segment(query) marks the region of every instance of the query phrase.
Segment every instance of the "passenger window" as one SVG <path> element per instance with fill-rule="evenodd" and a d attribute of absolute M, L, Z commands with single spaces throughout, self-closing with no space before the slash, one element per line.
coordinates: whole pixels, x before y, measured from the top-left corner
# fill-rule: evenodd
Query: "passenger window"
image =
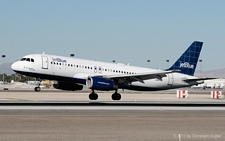
<path fill-rule="evenodd" d="M 98 67 L 94 66 L 94 72 L 97 73 L 97 68 Z"/>
<path fill-rule="evenodd" d="M 102 71 L 102 68 L 100 66 L 99 68 L 99 73 L 103 72 Z"/>

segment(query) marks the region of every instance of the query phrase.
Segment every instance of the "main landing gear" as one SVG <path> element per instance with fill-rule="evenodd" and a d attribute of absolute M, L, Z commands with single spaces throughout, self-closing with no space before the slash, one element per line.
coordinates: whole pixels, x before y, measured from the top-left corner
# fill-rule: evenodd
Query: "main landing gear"
<path fill-rule="evenodd" d="M 113 94 L 112 94 L 111 98 L 114 100 L 120 100 L 121 98 L 121 96 L 117 91 Z"/>
<path fill-rule="evenodd" d="M 98 98 L 98 96 L 94 91 L 93 89 L 91 94 L 89 94 L 89 99 L 92 100 L 97 100 Z"/>
<path fill-rule="evenodd" d="M 113 93 L 111 97 L 113 101 L 114 100 L 120 100 L 121 98 L 121 96 L 117 91 L 116 89 L 115 93 Z M 92 100 L 97 100 L 98 98 L 98 96 L 94 91 L 93 89 L 92 91 L 89 95 L 89 99 Z"/>

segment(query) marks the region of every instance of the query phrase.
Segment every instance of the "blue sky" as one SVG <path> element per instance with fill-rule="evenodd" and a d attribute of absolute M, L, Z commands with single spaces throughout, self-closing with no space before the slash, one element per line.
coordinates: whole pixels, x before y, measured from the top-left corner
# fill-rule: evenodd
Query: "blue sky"
<path fill-rule="evenodd" d="M 194 40 L 203 41 L 204 43 L 200 58 L 203 60 L 202 65 L 202 71 L 225 68 L 224 58 L 225 48 L 225 20 L 224 16 L 225 12 L 225 0 L 190 0 L 186 1 L 174 0 L 0 0 L 0 54 L 6 54 L 5 62 L 12 62 L 22 57 L 27 54 L 40 53 L 45 52 L 49 54 L 68 56 L 73 52 L 76 57 L 109 62 L 116 59 L 116 62 L 127 63 L 138 66 L 147 67 L 147 60 L 151 60 L 150 67 L 157 68 L 167 68 L 166 60 L 170 59 L 170 65 L 172 65 Z"/>

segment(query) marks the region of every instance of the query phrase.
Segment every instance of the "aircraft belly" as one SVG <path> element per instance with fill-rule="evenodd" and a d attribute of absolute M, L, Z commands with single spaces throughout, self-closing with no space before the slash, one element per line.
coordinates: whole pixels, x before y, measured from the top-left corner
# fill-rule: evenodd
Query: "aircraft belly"
<path fill-rule="evenodd" d="M 167 81 L 162 81 L 155 79 L 154 80 L 150 80 L 144 81 L 144 83 L 137 82 L 133 82 L 130 86 L 129 88 L 133 90 L 137 90 L 148 91 L 160 90 L 164 90 L 172 87 L 167 85 Z"/>

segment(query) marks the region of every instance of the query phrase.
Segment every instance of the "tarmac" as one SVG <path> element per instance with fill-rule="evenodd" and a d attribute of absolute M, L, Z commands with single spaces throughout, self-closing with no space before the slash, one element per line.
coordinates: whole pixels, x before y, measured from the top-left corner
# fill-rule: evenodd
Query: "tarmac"
<path fill-rule="evenodd" d="M 35 140 L 58 140 L 62 141 L 67 140 L 95 141 L 104 140 L 115 141 L 119 140 L 124 141 L 147 141 L 151 140 L 158 141 L 221 141 L 225 141 L 225 99 L 211 99 L 210 90 L 189 90 L 189 97 L 185 99 L 180 99 L 176 98 L 176 90 L 155 92 L 146 92 L 120 91 L 122 98 L 119 102 L 111 100 L 111 94 L 114 92 L 98 92 L 100 98 L 96 101 L 90 101 L 88 98 L 90 91 L 72 92 L 53 90 L 44 90 L 38 93 L 27 89 L 14 89 L 6 91 L 0 91 L 0 140 L 10 140 L 14 141 L 21 140 L 26 141 Z"/>

